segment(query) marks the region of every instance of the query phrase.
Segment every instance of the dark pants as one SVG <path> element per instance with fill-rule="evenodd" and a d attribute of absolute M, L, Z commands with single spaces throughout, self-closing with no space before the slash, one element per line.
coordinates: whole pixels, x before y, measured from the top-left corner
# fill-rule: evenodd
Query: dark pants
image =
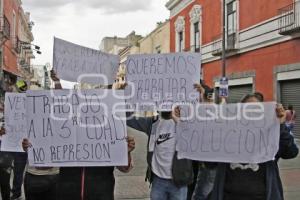
<path fill-rule="evenodd" d="M 25 192 L 26 200 L 56 200 L 56 196 L 57 184 L 58 175 L 34 175 L 27 173 L 26 172 L 24 183 Z"/>
<path fill-rule="evenodd" d="M 21 195 L 21 190 L 23 182 L 23 177 L 26 164 L 27 160 L 27 153 L 17 152 L 13 154 L 14 158 L 14 164 L 13 171 L 14 175 L 13 182 L 13 186 L 12 193 L 14 198 L 20 197 Z"/>
<path fill-rule="evenodd" d="M 10 198 L 10 175 L 11 169 L 4 168 L 0 168 L 0 188 L 1 192 L 2 200 L 9 200 Z"/>
<path fill-rule="evenodd" d="M 87 167 L 85 169 L 84 192 L 84 200 L 114 200 L 114 189 L 115 181 L 113 173 L 113 168 L 109 167 Z M 61 168 L 59 177 L 58 186 L 58 200 L 81 200 L 81 196 L 82 184 L 81 185 L 82 178 L 82 174 L 83 168 L 75 168 Z"/>
<path fill-rule="evenodd" d="M 192 198 L 193 193 L 197 182 L 197 177 L 199 165 L 199 162 L 197 161 L 193 161 L 193 167 L 194 179 L 193 183 L 188 186 L 188 191 L 187 200 L 191 200 Z"/>

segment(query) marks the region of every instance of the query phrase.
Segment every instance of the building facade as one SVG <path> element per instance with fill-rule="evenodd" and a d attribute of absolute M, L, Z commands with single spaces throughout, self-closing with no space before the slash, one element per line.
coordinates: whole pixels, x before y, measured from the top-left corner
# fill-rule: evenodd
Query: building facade
<path fill-rule="evenodd" d="M 146 54 L 165 53 L 169 53 L 170 51 L 170 25 L 169 20 L 164 21 L 166 22 L 158 22 L 156 28 L 150 33 L 144 37 L 139 39 L 135 44 L 132 44 L 127 46 L 120 50 L 119 51 L 120 61 L 121 65 L 118 72 L 116 80 L 116 84 L 120 83 L 124 83 L 125 81 L 126 70 L 125 65 L 127 58 L 128 55 L 135 54 Z"/>
<path fill-rule="evenodd" d="M 142 38 L 142 36 L 140 35 L 136 35 L 135 31 L 132 31 L 128 36 L 124 37 L 116 37 L 118 36 L 110 37 L 105 37 L 103 38 L 99 47 L 100 50 L 107 53 L 118 55 L 120 50 L 121 50 L 129 46 L 134 46 L 137 42 L 138 40 Z"/>
<path fill-rule="evenodd" d="M 296 110 L 300 113 L 300 68 L 300 4 L 299 0 L 224 0 L 226 4 L 224 12 L 226 32 L 226 75 L 229 79 L 229 102 L 236 102 L 246 93 L 257 91 L 263 93 L 266 101 L 271 101 L 273 100 L 281 102 L 286 106 L 291 103 Z M 223 0 L 171 0 L 167 2 L 166 6 L 170 11 L 170 52 L 186 51 L 201 52 L 202 60 L 202 77 L 207 84 L 218 89 L 220 76 L 222 72 L 221 65 L 222 40 Z M 299 138 L 300 135 L 300 120 L 298 119 L 296 131 Z"/>
<path fill-rule="evenodd" d="M 169 20 L 164 21 L 166 22 L 159 22 L 157 23 L 157 27 L 150 33 L 138 42 L 139 44 L 139 53 L 141 54 L 145 54 L 164 53 L 169 53 L 170 51 L 170 25 Z"/>
<path fill-rule="evenodd" d="M 22 7 L 22 0 L 0 0 L 0 64 L 1 66 L 0 71 L 0 75 L 1 79 L 10 79 L 14 81 L 19 77 L 21 77 L 30 80 L 30 70 L 26 70 L 30 65 L 30 61 L 33 57 L 33 53 L 31 49 L 31 42 L 34 40 L 31 29 L 32 27 L 32 23 L 30 20 L 30 13 L 25 13 Z"/>

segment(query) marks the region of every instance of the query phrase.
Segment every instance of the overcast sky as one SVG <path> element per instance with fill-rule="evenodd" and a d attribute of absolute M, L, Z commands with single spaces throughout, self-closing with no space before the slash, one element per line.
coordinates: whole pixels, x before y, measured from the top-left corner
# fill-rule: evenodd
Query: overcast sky
<path fill-rule="evenodd" d="M 166 0 L 22 0 L 24 10 L 31 12 L 31 18 L 34 23 L 33 32 L 35 39 L 33 43 L 41 47 L 42 55 L 36 55 L 36 59 L 32 60 L 34 64 L 44 64 L 48 62 L 52 63 L 53 36 L 54 36 L 82 45 L 93 48 L 98 49 L 102 38 L 106 36 L 119 36 L 124 37 L 134 30 L 138 34 L 145 35 L 151 32 L 156 27 L 156 22 L 163 21 L 169 17 L 169 12 L 165 6 Z"/>

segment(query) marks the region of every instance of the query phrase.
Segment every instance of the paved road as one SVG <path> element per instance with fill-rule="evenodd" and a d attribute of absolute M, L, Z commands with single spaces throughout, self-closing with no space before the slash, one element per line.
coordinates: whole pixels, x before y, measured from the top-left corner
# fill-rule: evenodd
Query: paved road
<path fill-rule="evenodd" d="M 128 134 L 135 137 L 136 144 L 136 148 L 133 154 L 134 169 L 131 172 L 127 174 L 116 172 L 116 186 L 115 193 L 116 199 L 137 199 L 141 200 L 145 199 L 149 199 L 149 184 L 145 182 L 145 174 L 147 166 L 146 163 L 146 156 L 147 138 L 146 134 L 133 130 L 135 129 L 128 128 Z"/>

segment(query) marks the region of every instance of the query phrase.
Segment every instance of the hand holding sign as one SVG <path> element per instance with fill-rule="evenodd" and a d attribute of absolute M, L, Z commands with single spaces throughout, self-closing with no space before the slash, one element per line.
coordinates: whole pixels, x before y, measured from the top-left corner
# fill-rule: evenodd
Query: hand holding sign
<path fill-rule="evenodd" d="M 130 136 L 127 137 L 128 149 L 128 153 L 131 153 L 135 148 L 135 142 L 134 137 Z"/>
<path fill-rule="evenodd" d="M 25 152 L 29 151 L 28 150 L 28 148 L 32 147 L 32 145 L 27 138 L 24 138 L 22 142 L 22 147 Z"/>
<path fill-rule="evenodd" d="M 50 72 L 50 76 L 53 81 L 60 81 L 60 80 L 57 76 L 54 70 L 52 69 Z"/>
<path fill-rule="evenodd" d="M 286 120 L 286 114 L 285 110 L 282 105 L 283 104 L 277 104 L 276 107 L 276 112 L 278 119 L 279 117 L 280 123 L 284 123 Z"/>

